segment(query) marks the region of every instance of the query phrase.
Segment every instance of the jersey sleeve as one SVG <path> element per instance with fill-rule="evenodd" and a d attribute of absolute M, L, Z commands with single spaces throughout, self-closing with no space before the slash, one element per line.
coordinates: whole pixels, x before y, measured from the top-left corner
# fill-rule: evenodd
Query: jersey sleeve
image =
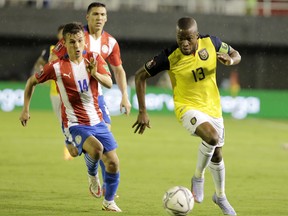
<path fill-rule="evenodd" d="M 122 62 L 121 57 L 119 44 L 116 42 L 111 53 L 107 58 L 107 60 L 109 63 L 110 64 L 114 66 L 118 66 L 122 64 Z"/>
<path fill-rule="evenodd" d="M 214 36 L 210 36 L 210 38 L 216 50 L 216 52 L 225 53 L 227 53 L 227 55 L 230 51 L 230 46 L 224 42 L 222 42 L 219 38 Z"/>
<path fill-rule="evenodd" d="M 152 59 L 150 61 L 146 62 L 144 66 L 147 72 L 152 76 L 154 76 L 159 73 L 165 70 L 169 70 L 170 69 L 170 65 L 169 60 L 168 58 L 172 51 L 173 50 L 175 50 L 175 47 L 168 49 L 161 50 L 163 51 L 161 52 Z"/>
<path fill-rule="evenodd" d="M 97 72 L 101 74 L 109 74 L 107 75 L 111 76 L 111 74 L 108 66 L 106 62 L 100 54 L 96 53 L 91 53 L 90 55 L 92 54 L 94 59 L 97 61 Z"/>
<path fill-rule="evenodd" d="M 52 51 L 55 55 L 58 55 L 56 56 L 60 59 L 64 58 L 67 54 L 67 50 L 65 46 L 64 45 L 64 39 L 61 39 L 55 46 Z"/>
<path fill-rule="evenodd" d="M 38 72 L 35 73 L 35 76 L 39 83 L 42 83 L 48 80 L 56 80 L 55 69 L 54 71 L 53 63 L 55 63 L 55 61 L 50 63 L 49 63 L 45 65 L 44 66 L 42 70 Z"/>

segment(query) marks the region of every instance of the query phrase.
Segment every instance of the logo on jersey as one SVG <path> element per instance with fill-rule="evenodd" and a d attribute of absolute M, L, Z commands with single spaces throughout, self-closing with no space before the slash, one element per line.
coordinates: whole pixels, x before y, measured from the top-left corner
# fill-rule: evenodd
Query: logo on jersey
<path fill-rule="evenodd" d="M 109 50 L 109 47 L 107 45 L 103 45 L 101 49 L 101 52 L 107 54 Z"/>
<path fill-rule="evenodd" d="M 194 125 L 195 125 L 197 121 L 196 117 L 193 117 L 190 121 L 191 124 Z"/>
<path fill-rule="evenodd" d="M 70 77 L 71 73 L 70 71 L 69 74 L 63 73 L 64 78 L 65 76 L 70 78 L 72 77 Z"/>
<path fill-rule="evenodd" d="M 78 134 L 75 138 L 75 141 L 78 146 L 81 142 L 82 140 L 82 137 L 79 135 Z"/>
<path fill-rule="evenodd" d="M 57 43 L 54 49 L 57 53 L 58 52 L 62 49 L 64 45 L 60 42 L 58 43 Z"/>
<path fill-rule="evenodd" d="M 146 68 L 149 69 L 153 68 L 156 64 L 156 60 L 155 62 L 153 58 L 151 61 L 150 59 L 150 61 L 146 63 Z"/>
<path fill-rule="evenodd" d="M 36 72 L 36 77 L 39 78 L 44 74 L 44 72 L 42 68 L 40 71 Z"/>
<path fill-rule="evenodd" d="M 206 48 L 203 49 L 199 51 L 198 50 L 198 54 L 201 60 L 207 60 L 209 57 L 208 50 L 207 52 Z"/>

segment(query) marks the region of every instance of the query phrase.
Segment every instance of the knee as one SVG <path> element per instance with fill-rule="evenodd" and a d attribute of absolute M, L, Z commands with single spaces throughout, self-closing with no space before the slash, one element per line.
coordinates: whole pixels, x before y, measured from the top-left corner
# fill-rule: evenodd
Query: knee
<path fill-rule="evenodd" d="M 221 148 L 216 148 L 213 155 L 211 159 L 212 162 L 217 163 L 221 162 L 222 160 L 222 153 Z"/>
<path fill-rule="evenodd" d="M 75 146 L 71 144 L 67 144 L 66 146 L 69 152 L 72 157 L 77 157 L 78 155 L 78 150 L 76 146 L 75 148 Z"/>
<path fill-rule="evenodd" d="M 105 164 L 107 172 L 112 173 L 117 173 L 119 170 L 119 161 L 118 159 L 115 159 L 107 161 L 107 163 Z"/>
<path fill-rule="evenodd" d="M 94 150 L 90 152 L 91 157 L 96 160 L 98 160 L 102 157 L 103 147 L 104 146 L 98 146 L 92 149 Z"/>
<path fill-rule="evenodd" d="M 211 145 L 214 146 L 216 146 L 217 145 L 219 141 L 219 137 L 217 133 L 212 133 L 214 134 L 209 134 L 211 135 L 207 138 L 206 142 Z"/>

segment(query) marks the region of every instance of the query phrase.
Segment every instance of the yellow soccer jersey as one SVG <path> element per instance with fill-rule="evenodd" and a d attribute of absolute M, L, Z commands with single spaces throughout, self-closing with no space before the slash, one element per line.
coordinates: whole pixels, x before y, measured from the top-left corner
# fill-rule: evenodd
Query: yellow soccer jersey
<path fill-rule="evenodd" d="M 230 48 L 227 44 L 222 42 L 219 38 L 211 36 L 200 36 L 198 40 L 198 47 L 195 54 L 187 55 L 183 55 L 177 45 L 173 46 L 169 49 L 164 50 L 150 61 L 145 64 L 145 68 L 150 75 L 154 76 L 164 70 L 168 70 L 172 86 L 175 108 L 175 112 L 179 121 L 182 116 L 187 110 L 192 109 L 198 110 L 207 114 L 213 117 L 218 118 L 222 116 L 222 113 L 220 100 L 220 96 L 216 81 L 216 77 L 217 57 L 216 52 L 221 52 L 228 53 Z"/>

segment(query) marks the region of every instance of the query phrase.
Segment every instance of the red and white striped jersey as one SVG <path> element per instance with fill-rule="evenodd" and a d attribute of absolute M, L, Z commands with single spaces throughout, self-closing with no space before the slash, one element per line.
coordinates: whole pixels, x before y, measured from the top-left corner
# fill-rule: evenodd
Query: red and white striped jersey
<path fill-rule="evenodd" d="M 120 52 L 120 48 L 118 43 L 117 40 L 108 33 L 104 31 L 103 31 L 101 35 L 98 39 L 94 39 L 90 34 L 88 30 L 88 26 L 84 26 L 85 34 L 85 50 L 94 52 L 99 53 L 100 53 L 103 58 L 110 64 L 114 66 L 118 66 L 122 64 L 122 62 Z M 64 39 L 63 39 L 58 42 L 52 52 L 58 56 L 58 58 L 63 58 L 67 55 L 67 51 L 64 45 Z M 99 94 L 102 95 L 102 90 L 100 86 L 99 90 Z"/>
<path fill-rule="evenodd" d="M 36 73 L 35 75 L 39 83 L 42 83 L 48 80 L 55 80 L 59 91 L 62 103 L 62 120 L 64 127 L 68 127 L 81 124 L 82 125 L 94 125 L 102 121 L 102 114 L 98 104 L 98 81 L 87 72 L 84 58 L 89 59 L 93 56 L 97 62 L 97 72 L 103 74 L 107 74 L 111 76 L 108 66 L 103 58 L 98 53 L 87 52 L 82 56 L 84 57 L 80 64 L 76 64 L 65 58 L 63 59 L 59 59 L 45 65 L 43 69 L 40 73 Z"/>

